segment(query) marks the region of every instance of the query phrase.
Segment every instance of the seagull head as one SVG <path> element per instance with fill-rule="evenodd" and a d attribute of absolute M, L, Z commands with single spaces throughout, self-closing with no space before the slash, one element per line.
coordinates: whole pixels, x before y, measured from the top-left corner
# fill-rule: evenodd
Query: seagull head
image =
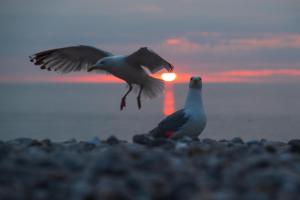
<path fill-rule="evenodd" d="M 108 70 L 108 69 L 110 65 L 110 59 L 107 57 L 105 57 L 103 58 L 96 62 L 97 63 L 89 67 L 88 72 L 95 70 Z"/>
<path fill-rule="evenodd" d="M 197 76 L 192 76 L 190 79 L 189 88 L 198 89 L 202 89 L 202 81 L 201 77 Z"/>

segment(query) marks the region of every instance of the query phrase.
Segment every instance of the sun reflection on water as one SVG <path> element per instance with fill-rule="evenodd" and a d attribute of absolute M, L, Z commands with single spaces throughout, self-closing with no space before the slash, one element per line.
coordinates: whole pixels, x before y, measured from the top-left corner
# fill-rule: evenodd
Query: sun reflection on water
<path fill-rule="evenodd" d="M 166 84 L 164 99 L 164 101 L 163 112 L 165 116 L 172 114 L 175 110 L 175 105 L 174 94 L 173 85 L 171 84 Z"/>

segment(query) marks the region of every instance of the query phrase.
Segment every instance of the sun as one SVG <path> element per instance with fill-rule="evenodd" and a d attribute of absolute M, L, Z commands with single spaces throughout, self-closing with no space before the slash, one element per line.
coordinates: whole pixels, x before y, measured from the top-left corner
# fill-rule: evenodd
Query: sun
<path fill-rule="evenodd" d="M 165 81 L 170 82 L 175 80 L 177 76 L 176 73 L 163 73 L 162 75 L 161 73 L 161 78 Z"/>

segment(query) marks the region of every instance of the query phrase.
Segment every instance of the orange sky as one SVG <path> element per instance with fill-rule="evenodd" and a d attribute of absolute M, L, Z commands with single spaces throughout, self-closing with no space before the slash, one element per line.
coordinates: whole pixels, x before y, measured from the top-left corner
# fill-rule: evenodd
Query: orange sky
<path fill-rule="evenodd" d="M 204 82 L 211 83 L 256 83 L 286 81 L 300 81 L 300 69 L 262 69 L 260 70 L 233 70 L 216 72 L 212 72 L 204 73 L 201 75 Z M 54 74 L 51 76 L 32 76 L 12 77 L 6 76 L 0 77 L 0 82 L 37 82 L 70 83 L 123 83 L 123 81 L 117 78 L 110 75 L 96 74 L 72 74 L 68 75 Z M 200 74 L 177 73 L 177 77 L 174 83 L 184 83 L 188 82 L 191 76 L 194 75 L 196 76 Z M 160 78 L 161 74 L 156 74 L 153 76 Z"/>

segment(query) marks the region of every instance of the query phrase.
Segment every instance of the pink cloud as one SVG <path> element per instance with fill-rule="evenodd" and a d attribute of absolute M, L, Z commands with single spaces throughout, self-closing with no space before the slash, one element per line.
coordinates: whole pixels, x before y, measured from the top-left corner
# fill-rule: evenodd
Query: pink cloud
<path fill-rule="evenodd" d="M 208 73 L 205 76 L 204 81 L 206 77 L 207 82 L 245 82 L 249 83 L 270 82 L 291 82 L 295 81 L 299 82 L 300 80 L 300 69 L 262 69 L 260 70 L 233 70 L 216 72 Z"/>
<path fill-rule="evenodd" d="M 157 13 L 162 11 L 163 10 L 162 7 L 158 6 L 160 5 L 150 4 L 140 4 L 142 5 L 138 5 L 134 6 L 135 9 L 133 10 L 137 10 L 144 13 Z"/>
<path fill-rule="evenodd" d="M 200 32 L 199 35 L 205 37 L 217 37 L 221 35 L 220 33 L 216 32 Z"/>
<path fill-rule="evenodd" d="M 204 82 L 209 83 L 252 83 L 275 82 L 295 82 L 293 81 L 300 82 L 300 69 L 263 69 L 261 70 L 231 70 L 227 71 L 209 72 L 205 72 L 201 73 L 202 79 L 203 77 Z M 180 83 L 184 83 L 188 82 L 190 77 L 196 73 L 178 73 L 177 78 L 175 82 Z"/>
<path fill-rule="evenodd" d="M 169 38 L 162 42 L 161 47 L 163 49 L 169 51 L 173 53 L 179 52 L 180 53 L 199 53 L 203 52 L 208 53 L 226 53 L 240 51 L 251 51 L 259 49 L 269 49 L 292 48 L 300 48 L 300 34 L 263 34 L 260 36 L 249 37 L 243 38 L 239 38 L 216 40 L 214 44 L 204 43 L 200 43 L 193 41 L 186 37 L 179 37 Z M 203 37 L 214 36 L 220 36 L 220 34 L 212 32 L 202 32 L 197 34 Z"/>
<path fill-rule="evenodd" d="M 201 50 L 202 49 L 201 45 L 195 42 L 193 42 L 184 37 L 177 37 L 173 38 L 169 38 L 164 41 L 161 46 L 161 48 L 166 50 L 173 51 L 175 54 L 176 52 L 183 53 L 188 53 L 197 52 Z"/>
<path fill-rule="evenodd" d="M 122 83 L 123 81 L 113 76 L 109 75 L 97 75 L 93 74 L 87 75 L 64 75 L 62 76 L 57 74 L 55 77 L 54 75 L 48 76 L 0 76 L 0 82 L 31 82 L 35 83 L 35 82 L 56 83 Z"/>
<path fill-rule="evenodd" d="M 208 32 L 202 31 L 204 32 L 190 32 L 186 34 L 189 36 L 195 36 L 210 37 L 217 37 L 222 36 L 222 33 L 220 32 Z"/>
<path fill-rule="evenodd" d="M 230 40 L 227 42 L 225 42 L 225 46 L 233 47 L 238 48 L 244 49 L 263 48 L 300 48 L 300 35 L 276 35 L 274 36 L 267 37 L 261 38 L 254 38 L 234 39 Z"/>
<path fill-rule="evenodd" d="M 264 69 L 260 70 L 234 70 L 218 73 L 223 76 L 234 77 L 266 77 L 278 75 L 287 76 L 300 76 L 300 70 L 296 69 Z"/>
<path fill-rule="evenodd" d="M 178 38 L 169 38 L 171 39 L 167 39 L 165 42 L 166 44 L 171 45 L 180 45 L 182 43 L 182 39 Z"/>

